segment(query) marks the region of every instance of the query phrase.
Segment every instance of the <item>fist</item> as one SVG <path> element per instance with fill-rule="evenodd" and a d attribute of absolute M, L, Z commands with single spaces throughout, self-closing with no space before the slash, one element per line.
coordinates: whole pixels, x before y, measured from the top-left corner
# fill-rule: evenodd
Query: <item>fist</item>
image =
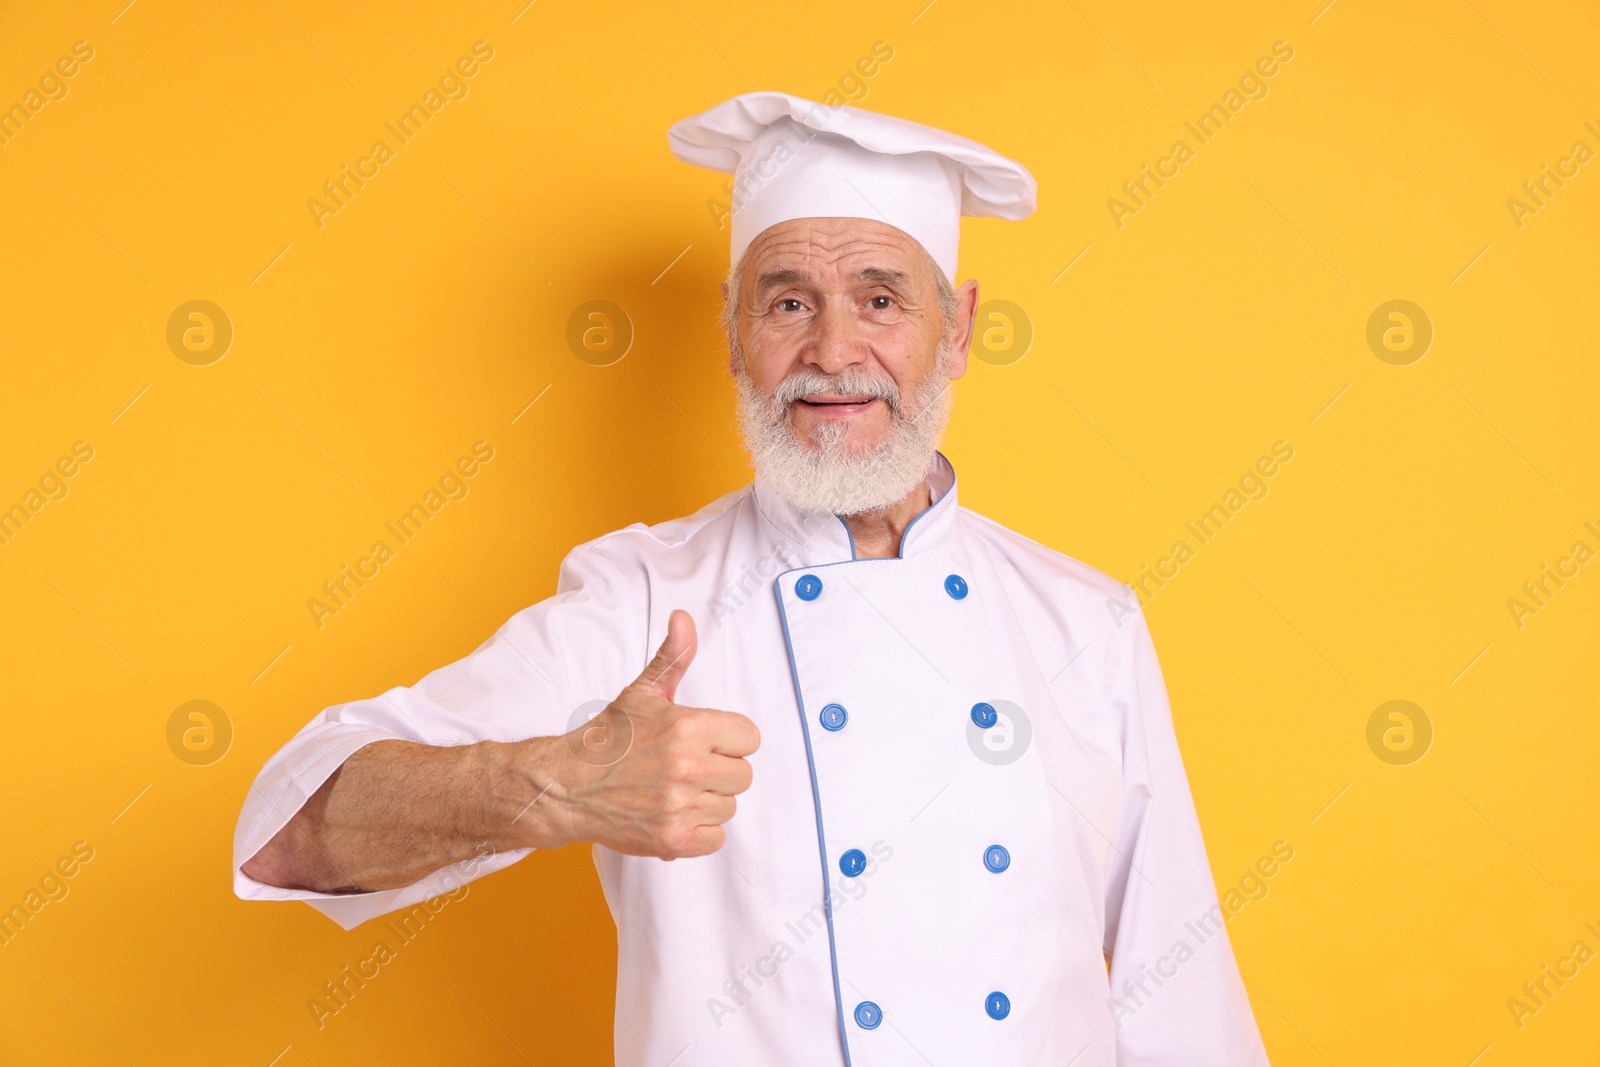
<path fill-rule="evenodd" d="M 737 796 L 752 785 L 752 769 L 747 759 L 759 746 L 759 731 L 751 719 L 735 712 L 685 706 L 675 702 L 676 691 L 698 648 L 694 621 L 686 611 L 674 610 L 669 617 L 667 636 L 648 666 L 602 713 L 562 738 L 572 758 L 560 802 L 573 840 L 590 840 L 623 853 L 672 859 L 705 855 L 718 850 L 726 840 L 725 825 L 735 814 Z"/>

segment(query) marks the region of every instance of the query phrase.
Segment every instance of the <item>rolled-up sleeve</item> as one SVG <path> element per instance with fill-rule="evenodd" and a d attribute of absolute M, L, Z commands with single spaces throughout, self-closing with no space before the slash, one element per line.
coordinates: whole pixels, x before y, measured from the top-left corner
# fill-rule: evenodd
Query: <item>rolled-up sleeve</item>
<path fill-rule="evenodd" d="M 1125 644 L 1110 684 L 1112 700 L 1124 723 L 1124 752 L 1122 818 L 1113 872 L 1106 888 L 1106 950 L 1110 958 L 1111 1011 L 1116 1021 L 1118 1067 L 1264 1067 L 1268 1061 L 1229 941 L 1175 734 L 1167 692 L 1143 612 L 1124 628 Z"/>
<path fill-rule="evenodd" d="M 400 739 L 447 747 L 491 740 L 507 742 L 566 733 L 577 710 L 593 701 L 613 698 L 646 663 L 648 588 L 644 564 L 618 549 L 614 536 L 577 547 L 564 558 L 555 595 L 514 615 L 469 656 L 427 674 L 414 685 L 393 688 L 378 696 L 326 708 L 292 738 L 263 766 L 245 798 L 234 838 L 234 888 L 246 900 L 304 900 L 347 929 L 377 916 L 424 901 L 517 861 L 531 848 L 470 858 L 401 889 L 352 894 L 329 894 L 271 886 L 248 877 L 240 868 L 283 828 L 314 792 L 357 750 L 379 740 Z"/>

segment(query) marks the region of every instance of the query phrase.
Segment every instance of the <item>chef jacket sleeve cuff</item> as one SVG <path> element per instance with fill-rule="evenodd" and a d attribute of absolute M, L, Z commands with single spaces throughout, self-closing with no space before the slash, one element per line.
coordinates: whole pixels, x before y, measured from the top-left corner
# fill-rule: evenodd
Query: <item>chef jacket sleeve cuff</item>
<path fill-rule="evenodd" d="M 456 901 L 469 892 L 467 882 L 511 865 L 532 852 L 531 847 L 466 859 L 439 870 L 411 885 L 397 889 L 362 893 L 333 894 L 280 888 L 256 882 L 235 869 L 235 886 L 237 894 L 245 899 L 288 900 L 304 901 L 346 930 L 383 915 L 404 910 L 441 896 Z"/>
<path fill-rule="evenodd" d="M 325 781 L 358 750 L 377 741 L 408 738 L 386 730 L 347 723 L 321 723 L 310 726 L 297 749 L 310 752 L 303 766 L 288 766 L 288 750 L 270 762 L 252 786 L 236 831 L 233 870 L 235 895 L 246 900 L 303 900 L 348 930 L 375 917 L 442 895 L 463 896 L 467 882 L 512 864 L 534 850 L 522 849 L 473 857 L 441 869 L 411 885 L 397 889 L 362 893 L 326 893 L 279 887 L 258 881 L 245 874 L 241 867 L 275 837 Z"/>

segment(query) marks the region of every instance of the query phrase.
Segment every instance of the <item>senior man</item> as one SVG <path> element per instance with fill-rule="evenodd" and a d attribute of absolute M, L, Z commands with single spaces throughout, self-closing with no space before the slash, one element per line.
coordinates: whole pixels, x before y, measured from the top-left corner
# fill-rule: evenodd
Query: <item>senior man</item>
<path fill-rule="evenodd" d="M 510 864 L 534 849 L 589 841 L 618 933 L 616 1060 L 626 1066 L 943 1064 L 1254 1067 L 1267 1062 L 1226 936 L 1149 631 L 1117 581 L 959 506 L 954 470 L 937 448 L 973 331 L 978 283 L 954 285 L 961 214 L 1021 219 L 1034 209 L 1035 182 L 1024 168 L 969 140 L 900 119 L 757 91 L 675 124 L 668 141 L 679 159 L 734 175 L 730 279 L 723 287 L 730 363 L 756 480 L 682 519 L 622 529 L 575 548 L 563 561 L 556 595 L 517 614 L 470 656 L 387 694 L 325 709 L 266 764 L 247 798 L 236 837 L 235 888 L 243 898 L 306 900 L 347 928 Z"/>

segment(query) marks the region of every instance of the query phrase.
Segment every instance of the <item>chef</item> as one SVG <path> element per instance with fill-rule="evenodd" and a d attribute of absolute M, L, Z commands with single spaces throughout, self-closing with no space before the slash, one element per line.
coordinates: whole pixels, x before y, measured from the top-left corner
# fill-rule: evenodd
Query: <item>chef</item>
<path fill-rule="evenodd" d="M 756 480 L 682 519 L 624 527 L 570 551 L 553 597 L 519 612 L 472 654 L 407 686 L 324 710 L 268 761 L 247 796 L 235 838 L 235 891 L 248 900 L 305 900 L 346 928 L 426 901 L 542 848 L 589 841 L 618 933 L 615 1054 L 624 1067 L 976 1065 L 1254 1067 L 1267 1062 L 1225 931 L 1150 632 L 1119 582 L 961 506 L 954 467 L 937 449 L 975 324 L 977 281 L 955 285 L 960 215 L 1021 219 L 1034 210 L 1036 183 L 1023 167 L 972 141 L 902 119 L 754 91 L 673 125 L 668 142 L 679 160 L 732 175 L 731 264 L 723 290 L 732 375 Z"/>

